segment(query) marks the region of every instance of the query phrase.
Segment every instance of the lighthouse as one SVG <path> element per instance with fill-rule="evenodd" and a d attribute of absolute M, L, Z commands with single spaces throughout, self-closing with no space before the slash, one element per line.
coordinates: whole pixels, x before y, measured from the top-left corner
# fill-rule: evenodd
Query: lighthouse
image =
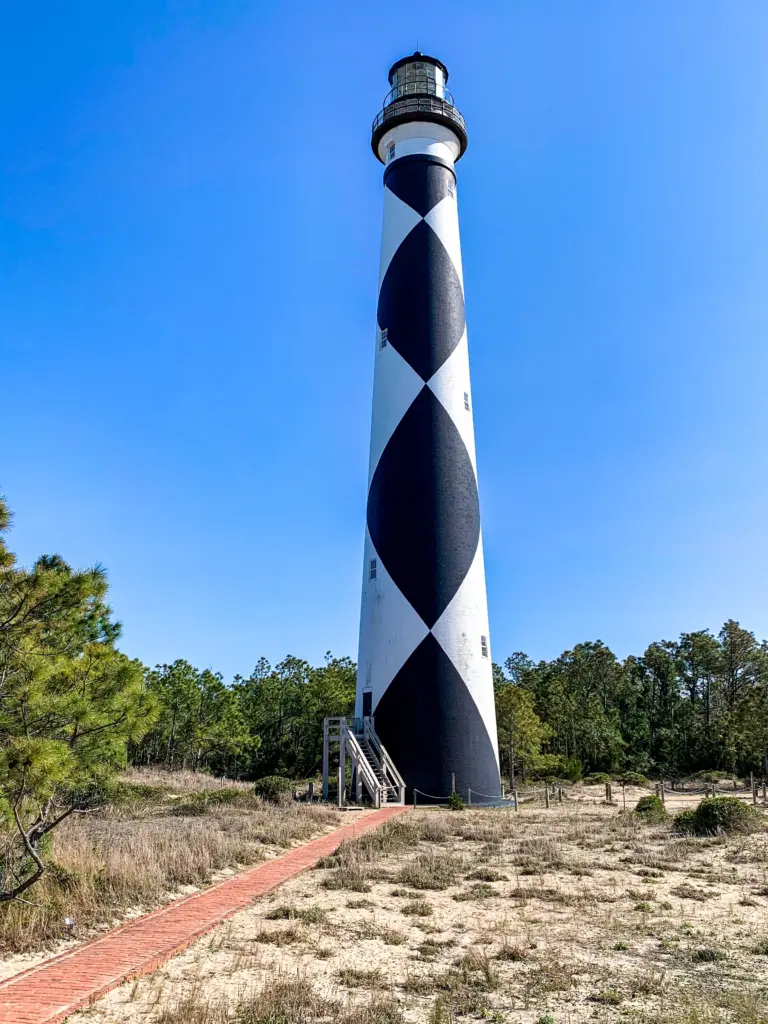
<path fill-rule="evenodd" d="M 383 166 L 384 198 L 374 363 L 374 377 L 356 704 L 356 718 L 370 721 L 410 793 L 418 789 L 420 801 L 456 793 L 477 802 L 501 794 L 490 645 L 457 204 L 456 165 L 467 148 L 466 124 L 447 88 L 448 70 L 440 60 L 417 52 L 396 62 L 389 72 L 390 89 L 372 127 L 372 150 Z"/>

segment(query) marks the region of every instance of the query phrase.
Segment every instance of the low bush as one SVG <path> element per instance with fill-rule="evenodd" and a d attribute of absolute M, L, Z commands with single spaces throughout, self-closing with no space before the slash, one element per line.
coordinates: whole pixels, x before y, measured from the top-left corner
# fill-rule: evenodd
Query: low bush
<path fill-rule="evenodd" d="M 611 776 L 605 773 L 599 772 L 592 773 L 583 778 L 584 785 L 603 785 L 611 782 L 612 780 Z"/>
<path fill-rule="evenodd" d="M 667 820 L 668 816 L 666 809 L 660 797 L 653 795 L 648 795 L 640 798 L 637 803 L 635 809 L 635 813 L 641 817 L 644 822 L 652 824 L 660 823 Z"/>
<path fill-rule="evenodd" d="M 454 810 L 463 811 L 465 806 L 463 801 L 459 795 L 453 792 L 448 799 L 448 805 L 449 809 Z"/>
<path fill-rule="evenodd" d="M 422 917 L 433 915 L 433 908 L 426 900 L 418 899 L 404 905 L 401 909 L 402 913 L 407 916 L 417 916 Z"/>
<path fill-rule="evenodd" d="M 257 796 L 272 803 L 284 803 L 290 801 L 293 785 L 290 779 L 280 776 L 273 775 L 264 777 L 255 781 L 254 786 L 254 791 Z"/>
<path fill-rule="evenodd" d="M 676 831 L 688 834 L 696 833 L 696 811 L 693 809 L 687 809 L 676 814 L 674 820 L 674 826 Z"/>
<path fill-rule="evenodd" d="M 710 770 L 702 770 L 690 776 L 691 780 L 696 780 L 711 784 L 723 781 L 728 781 L 732 780 L 733 776 L 726 772 Z"/>
<path fill-rule="evenodd" d="M 620 776 L 619 781 L 627 785 L 639 787 L 645 787 L 649 785 L 649 781 L 646 776 L 640 773 L 632 771 L 626 771 Z"/>
<path fill-rule="evenodd" d="M 703 800 L 695 810 L 679 812 L 674 819 L 675 828 L 679 831 L 705 836 L 728 834 L 746 834 L 760 830 L 764 820 L 760 812 L 735 797 L 718 797 Z"/>
<path fill-rule="evenodd" d="M 610 1006 L 617 1006 L 623 1001 L 623 997 L 618 990 L 611 988 L 593 994 L 588 997 L 589 1001 Z"/>

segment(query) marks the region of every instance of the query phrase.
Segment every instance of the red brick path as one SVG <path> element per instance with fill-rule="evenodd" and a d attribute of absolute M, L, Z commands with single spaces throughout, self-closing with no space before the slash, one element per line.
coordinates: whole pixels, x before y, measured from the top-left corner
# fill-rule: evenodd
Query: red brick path
<path fill-rule="evenodd" d="M 323 837 L 310 841 L 282 856 L 244 871 L 203 891 L 169 904 L 70 951 L 65 952 L 0 983 L 0 1024 L 55 1024 L 126 981 L 154 970 L 219 924 L 250 904 L 253 900 L 315 865 L 319 859 L 333 852 L 343 840 L 373 829 L 405 808 L 391 807 L 371 812 Z"/>

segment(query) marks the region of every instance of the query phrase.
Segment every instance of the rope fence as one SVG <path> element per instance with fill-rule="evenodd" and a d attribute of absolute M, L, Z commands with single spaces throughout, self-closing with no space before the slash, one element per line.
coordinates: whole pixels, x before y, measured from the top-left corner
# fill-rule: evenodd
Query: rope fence
<path fill-rule="evenodd" d="M 524 794 L 519 794 L 518 790 L 514 789 L 509 793 L 505 793 L 503 789 L 499 794 L 487 794 L 468 789 L 466 802 L 467 806 L 503 806 L 507 804 L 517 810 L 521 804 L 535 802 L 540 795 L 545 805 L 549 808 L 551 796 L 557 795 L 560 803 L 564 800 L 564 787 L 546 787 L 540 790 L 526 790 Z M 462 794 L 455 791 L 448 795 L 435 795 L 413 788 L 413 806 L 418 807 L 418 796 L 435 802 L 439 805 L 448 804 L 454 796 L 458 796 L 463 799 Z"/>
<path fill-rule="evenodd" d="M 751 798 L 753 805 L 759 802 L 759 792 L 762 788 L 762 803 L 768 803 L 768 783 L 764 780 L 757 781 L 754 776 L 740 788 L 734 779 L 732 787 L 721 783 L 708 783 L 703 786 L 690 787 L 676 780 L 663 780 L 652 784 L 655 793 L 664 803 L 667 795 L 714 797 L 734 793 Z M 526 789 L 522 792 L 515 788 L 506 793 L 503 785 L 500 794 L 494 795 L 468 789 L 466 800 L 466 806 L 508 806 L 517 811 L 521 805 L 535 803 L 540 799 L 545 808 L 549 808 L 554 797 L 561 805 L 568 796 L 566 791 L 569 787 L 552 784 L 540 789 Z M 449 795 L 430 794 L 415 788 L 413 792 L 413 807 L 419 806 L 419 796 L 436 805 L 446 805 L 457 796 L 463 800 L 463 795 L 455 790 Z M 614 805 L 613 781 L 605 783 L 605 804 Z M 624 809 L 626 809 L 626 783 L 619 781 Z"/>

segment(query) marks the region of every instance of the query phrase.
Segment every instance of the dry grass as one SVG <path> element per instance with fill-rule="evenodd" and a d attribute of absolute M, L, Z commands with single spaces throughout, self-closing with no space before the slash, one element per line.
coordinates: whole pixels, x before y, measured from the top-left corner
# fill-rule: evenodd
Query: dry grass
<path fill-rule="evenodd" d="M 96 927 L 111 925 L 131 911 L 152 908 L 178 892 L 207 885 L 218 871 L 250 865 L 301 840 L 305 840 L 339 821 L 336 813 L 328 809 L 297 804 L 275 807 L 256 798 L 245 784 L 224 787 L 206 777 L 187 772 L 175 774 L 141 772 L 141 784 L 129 787 L 120 803 L 96 814 L 67 820 L 53 835 L 48 868 L 41 881 L 28 893 L 29 901 L 0 905 L 0 954 L 38 950 L 67 935 L 64 917 L 74 920 L 76 937 L 85 937 Z M 191 789 L 194 778 L 202 787 Z"/>
<path fill-rule="evenodd" d="M 225 1001 L 210 1002 L 199 985 L 170 1004 L 154 1018 L 157 1024 L 404 1024 L 404 1018 L 398 1004 L 390 998 L 376 997 L 366 1004 L 349 1008 L 338 999 L 329 999 L 317 993 L 308 977 L 299 976 L 291 979 L 279 978 L 272 980 L 260 993 L 241 996 L 233 1006 Z"/>
<path fill-rule="evenodd" d="M 768 1024 L 767 935 L 768 873 L 762 854 L 765 837 L 680 838 L 670 824 L 647 827 L 619 809 L 574 799 L 549 810 L 527 806 L 521 813 L 475 809 L 460 813 L 424 809 L 390 821 L 385 828 L 347 843 L 321 869 L 295 879 L 233 920 L 228 944 L 206 939 L 129 992 L 115 992 L 92 1010 L 87 1024 L 200 1023 L 193 1015 L 159 1018 L 171 1001 L 195 986 L 224 1013 L 228 1024 L 291 1024 L 293 1008 L 275 1003 L 273 979 L 313 978 L 301 1019 L 313 1024 L 387 1024 L 456 1024 L 480 1019 L 501 1024 L 623 1024 Z M 245 991 L 270 993 L 267 1002 L 242 1001 Z M 264 934 L 285 933 L 292 939 L 261 941 Z M 357 883 L 366 887 L 364 897 L 343 890 Z"/>
<path fill-rule="evenodd" d="M 124 780 L 130 785 L 148 786 L 160 790 L 165 789 L 169 792 L 178 794 L 234 788 L 249 793 L 254 789 L 252 783 L 219 778 L 189 770 L 166 771 L 160 768 L 142 768 L 130 767 L 123 774 Z"/>

